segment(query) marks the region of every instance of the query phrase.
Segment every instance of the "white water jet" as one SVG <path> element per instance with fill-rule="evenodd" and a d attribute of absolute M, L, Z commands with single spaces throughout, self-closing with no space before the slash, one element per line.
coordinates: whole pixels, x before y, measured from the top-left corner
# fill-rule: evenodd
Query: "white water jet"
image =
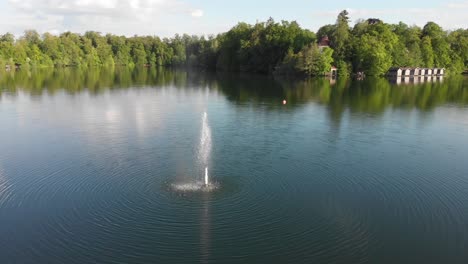
<path fill-rule="evenodd" d="M 204 112 L 202 120 L 202 128 L 200 141 L 199 152 L 199 159 L 201 164 L 205 169 L 205 175 L 204 180 L 205 186 L 209 186 L 208 165 L 211 153 L 211 130 L 208 124 L 208 117 L 206 112 Z"/>
<path fill-rule="evenodd" d="M 210 182 L 208 170 L 209 163 L 211 155 L 211 130 L 208 124 L 208 117 L 205 111 L 202 118 L 202 126 L 200 139 L 200 143 L 198 151 L 198 161 L 201 168 L 205 168 L 204 171 L 204 181 L 199 178 L 194 182 L 189 182 L 172 184 L 171 186 L 174 190 L 184 192 L 209 192 L 218 189 L 219 185 L 214 182 Z"/>

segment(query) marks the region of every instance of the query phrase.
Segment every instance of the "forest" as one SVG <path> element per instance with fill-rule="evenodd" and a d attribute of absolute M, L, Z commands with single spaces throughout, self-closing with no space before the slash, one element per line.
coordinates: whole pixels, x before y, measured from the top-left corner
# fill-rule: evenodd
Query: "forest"
<path fill-rule="evenodd" d="M 212 70 L 287 75 L 319 76 L 328 73 L 333 65 L 338 68 L 338 74 L 347 75 L 357 72 L 363 72 L 367 75 L 376 76 L 385 74 L 390 67 L 433 67 L 446 68 L 449 73 L 461 73 L 468 68 L 468 29 L 446 30 L 434 22 L 428 22 L 423 28 L 401 22 L 397 24 L 389 24 L 377 19 L 358 20 L 351 28 L 349 14 L 345 9 L 337 16 L 336 23 L 323 26 L 316 32 L 303 28 L 296 22 L 281 21 L 277 22 L 272 19 L 254 24 L 239 23 L 227 32 L 216 35 L 204 36 L 176 35 L 171 38 L 160 38 L 156 36 L 138 36 L 128 37 L 89 31 L 83 34 L 65 32 L 57 36 L 49 33 L 40 35 L 37 31 L 27 29 L 22 36 L 17 38 L 11 33 L 0 35 L 0 68 L 5 69 L 7 65 L 23 67 L 89 67 L 104 66 L 151 67 L 165 66 L 182 67 L 195 67 Z M 324 39 L 328 39 L 326 47 L 318 44 Z"/>

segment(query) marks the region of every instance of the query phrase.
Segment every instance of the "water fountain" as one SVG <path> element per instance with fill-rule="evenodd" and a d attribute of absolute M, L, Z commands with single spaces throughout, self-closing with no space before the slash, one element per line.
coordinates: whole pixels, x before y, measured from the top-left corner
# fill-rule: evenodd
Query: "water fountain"
<path fill-rule="evenodd" d="M 198 150 L 198 161 L 201 168 L 204 168 L 204 180 L 196 180 L 193 182 L 172 184 L 172 188 L 177 191 L 188 192 L 208 192 L 214 190 L 218 188 L 218 184 L 210 181 L 208 170 L 209 163 L 211 154 L 211 130 L 208 124 L 208 116 L 205 111 L 202 118 L 202 126 L 201 133 L 200 142 Z"/>
<path fill-rule="evenodd" d="M 211 130 L 208 124 L 208 117 L 206 112 L 204 112 L 202 122 L 202 129 L 200 142 L 199 153 L 199 160 L 201 164 L 205 167 L 205 186 L 207 187 L 209 186 L 208 165 L 209 160 L 211 152 Z"/>

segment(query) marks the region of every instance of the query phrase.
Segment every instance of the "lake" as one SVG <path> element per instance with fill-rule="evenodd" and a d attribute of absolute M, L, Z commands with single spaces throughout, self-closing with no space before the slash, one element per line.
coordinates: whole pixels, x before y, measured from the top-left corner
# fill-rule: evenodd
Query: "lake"
<path fill-rule="evenodd" d="M 341 78 L 335 81 L 324 79 L 298 80 L 279 79 L 263 76 L 155 69 L 22 70 L 15 73 L 0 72 L 0 263 L 468 263 L 468 78 L 460 76 L 409 84 L 396 84 L 384 79 L 368 78 L 362 81 Z M 209 181 L 215 188 L 176 188 L 182 186 L 195 186 L 204 180 L 205 168 L 209 170 Z"/>

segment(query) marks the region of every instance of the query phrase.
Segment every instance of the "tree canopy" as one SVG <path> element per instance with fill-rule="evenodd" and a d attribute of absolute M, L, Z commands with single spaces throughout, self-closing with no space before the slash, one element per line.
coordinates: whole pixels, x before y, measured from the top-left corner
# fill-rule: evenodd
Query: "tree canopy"
<path fill-rule="evenodd" d="M 229 71 L 238 71 L 274 74 L 322 75 L 328 73 L 332 66 L 336 66 L 340 74 L 362 71 L 369 75 L 383 75 L 391 66 L 424 67 L 443 67 L 456 74 L 468 68 L 468 29 L 460 29 L 453 31 L 446 31 L 434 22 L 429 22 L 422 28 L 415 26 L 409 26 L 401 22 L 397 24 L 388 24 L 378 19 L 359 20 L 352 28 L 349 24 L 349 13 L 344 9 L 337 17 L 335 24 L 322 26 L 316 33 L 302 27 L 296 22 L 283 21 L 277 22 L 272 19 L 254 24 L 239 23 L 227 32 L 212 36 L 191 36 L 186 34 L 162 39 L 156 36 L 139 36 L 127 37 L 90 31 L 83 34 L 68 32 L 57 35 L 46 33 L 42 35 L 33 30 L 27 30 L 19 39 L 8 33 L 0 36 L 0 66 L 15 64 L 20 64 L 26 67 L 67 67 L 122 66 L 188 66 Z M 318 45 L 323 37 L 327 37 L 329 44 L 325 47 Z"/>

